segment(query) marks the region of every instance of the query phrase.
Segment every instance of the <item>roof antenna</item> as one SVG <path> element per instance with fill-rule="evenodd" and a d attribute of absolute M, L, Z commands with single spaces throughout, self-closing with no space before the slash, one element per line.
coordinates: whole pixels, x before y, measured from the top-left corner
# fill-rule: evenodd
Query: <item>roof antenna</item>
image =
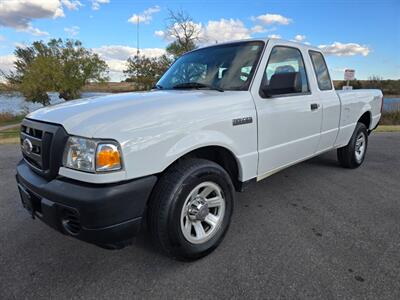
<path fill-rule="evenodd" d="M 138 57 L 140 53 L 139 46 L 139 26 L 140 16 L 137 16 L 137 55 Z"/>

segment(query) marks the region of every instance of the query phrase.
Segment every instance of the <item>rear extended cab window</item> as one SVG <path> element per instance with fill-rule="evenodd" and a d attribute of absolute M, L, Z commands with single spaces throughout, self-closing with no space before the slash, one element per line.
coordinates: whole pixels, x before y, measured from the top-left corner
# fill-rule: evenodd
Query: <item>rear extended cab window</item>
<path fill-rule="evenodd" d="M 317 80 L 318 86 L 321 91 L 330 90 L 332 90 L 332 84 L 328 69 L 323 55 L 319 52 L 311 50 L 309 50 L 309 54 L 313 65 L 314 70 Z"/>
<path fill-rule="evenodd" d="M 260 96 L 264 98 L 271 97 L 297 95 L 309 94 L 310 92 L 305 66 L 302 54 L 300 50 L 294 47 L 286 46 L 274 46 L 271 51 L 260 88 Z"/>

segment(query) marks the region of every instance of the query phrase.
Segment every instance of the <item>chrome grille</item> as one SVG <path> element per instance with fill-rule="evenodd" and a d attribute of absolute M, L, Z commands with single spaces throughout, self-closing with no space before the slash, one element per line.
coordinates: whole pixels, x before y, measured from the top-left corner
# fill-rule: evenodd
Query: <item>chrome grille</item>
<path fill-rule="evenodd" d="M 20 137 L 22 154 L 25 161 L 26 161 L 33 171 L 46 178 L 49 179 L 55 178 L 61 165 L 62 156 L 68 135 L 62 126 L 55 124 L 28 119 L 23 119 L 21 126 Z"/>
<path fill-rule="evenodd" d="M 43 131 L 37 128 L 29 127 L 25 125 L 21 125 L 21 135 L 20 133 L 21 141 L 21 146 L 23 155 L 26 160 L 33 166 L 38 169 L 43 170 L 43 166 L 42 151 L 43 147 L 42 143 Z M 28 146 L 25 145 L 29 145 L 31 146 L 28 150 Z"/>

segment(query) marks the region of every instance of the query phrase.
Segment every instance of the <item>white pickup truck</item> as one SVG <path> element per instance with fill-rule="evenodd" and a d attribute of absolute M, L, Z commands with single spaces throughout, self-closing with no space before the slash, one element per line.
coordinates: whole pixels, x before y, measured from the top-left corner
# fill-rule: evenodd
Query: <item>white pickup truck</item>
<path fill-rule="evenodd" d="M 228 228 L 233 210 L 235 190 L 242 191 L 246 183 L 263 179 L 282 169 L 330 150 L 337 149 L 339 163 L 348 168 L 356 168 L 362 164 L 366 154 L 369 133 L 377 126 L 381 115 L 382 93 L 378 90 L 335 91 L 323 55 L 318 48 L 287 41 L 271 39 L 261 40 L 257 39 L 220 44 L 195 50 L 180 57 L 161 78 L 151 92 L 129 93 L 72 101 L 38 110 L 28 115 L 21 124 L 21 146 L 23 158 L 17 167 L 17 181 L 23 204 L 31 214 L 63 233 L 106 248 L 119 248 L 129 244 L 142 225 L 146 223 L 153 238 L 165 252 L 179 259 L 195 259 L 210 253 L 222 240 Z"/>

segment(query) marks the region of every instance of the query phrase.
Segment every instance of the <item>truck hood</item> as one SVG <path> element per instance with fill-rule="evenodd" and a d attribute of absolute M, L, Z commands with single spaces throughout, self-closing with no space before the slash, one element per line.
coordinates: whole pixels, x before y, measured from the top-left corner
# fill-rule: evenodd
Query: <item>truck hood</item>
<path fill-rule="evenodd" d="M 28 115 L 28 118 L 62 125 L 69 134 L 87 137 L 100 138 L 110 138 L 117 139 L 121 138 L 121 134 L 134 131 L 139 129 L 159 127 L 161 123 L 173 123 L 177 124 L 180 115 L 189 113 L 198 118 L 205 116 L 227 101 L 221 101 L 221 98 L 227 97 L 232 99 L 233 93 L 236 95 L 248 92 L 227 91 L 222 93 L 217 91 L 207 90 L 169 90 L 167 91 L 158 91 L 115 94 L 111 95 L 69 101 L 40 109 Z"/>

